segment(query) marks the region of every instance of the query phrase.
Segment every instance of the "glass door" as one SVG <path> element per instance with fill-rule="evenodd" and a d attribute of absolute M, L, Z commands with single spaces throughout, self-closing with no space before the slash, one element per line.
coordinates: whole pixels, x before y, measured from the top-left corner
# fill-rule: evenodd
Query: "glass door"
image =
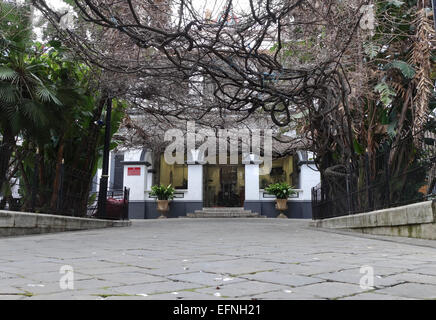
<path fill-rule="evenodd" d="M 204 165 L 204 207 L 243 207 L 245 195 L 245 186 L 244 179 L 245 169 L 243 165 Z"/>

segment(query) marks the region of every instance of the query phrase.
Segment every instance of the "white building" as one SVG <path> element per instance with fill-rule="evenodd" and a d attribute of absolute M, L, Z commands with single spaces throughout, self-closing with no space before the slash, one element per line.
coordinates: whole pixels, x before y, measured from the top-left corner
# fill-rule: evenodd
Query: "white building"
<path fill-rule="evenodd" d="M 269 217 L 276 217 L 275 197 L 266 193 L 264 189 L 268 184 L 276 182 L 287 182 L 295 188 L 298 193 L 288 199 L 288 210 L 285 214 L 290 218 L 311 218 L 311 188 L 320 183 L 320 176 L 315 166 L 311 155 L 303 151 L 298 151 L 295 155 L 273 160 L 270 175 L 260 175 L 262 165 L 254 162 L 234 165 L 204 164 L 187 160 L 184 164 L 167 165 L 162 154 L 160 163 L 153 163 L 152 151 L 145 149 L 137 149 L 118 152 L 111 152 L 109 188 L 114 189 L 121 189 L 125 187 L 130 188 L 129 211 L 129 218 L 137 219 L 157 218 L 159 214 L 156 209 L 156 199 L 150 196 L 151 187 L 154 181 L 164 185 L 172 185 L 176 190 L 175 198 L 171 201 L 169 217 L 179 217 L 206 207 L 242 207 Z"/>

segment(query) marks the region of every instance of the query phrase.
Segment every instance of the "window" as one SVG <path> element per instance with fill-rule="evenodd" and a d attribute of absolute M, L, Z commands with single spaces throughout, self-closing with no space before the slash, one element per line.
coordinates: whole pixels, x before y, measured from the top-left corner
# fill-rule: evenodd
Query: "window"
<path fill-rule="evenodd" d="M 165 162 L 164 156 L 162 153 L 160 164 L 160 184 L 166 186 L 171 184 L 175 189 L 187 189 L 188 169 L 186 164 L 176 164 L 170 165 Z"/>
<path fill-rule="evenodd" d="M 295 183 L 295 175 L 293 174 L 294 170 L 294 165 L 293 156 L 272 160 L 272 165 L 269 171 L 269 174 L 261 175 L 264 168 L 268 171 L 268 169 L 262 163 L 260 166 L 260 172 L 259 179 L 260 189 L 265 189 L 269 185 L 273 183 L 286 182 L 294 187 L 297 187 L 292 183 Z"/>

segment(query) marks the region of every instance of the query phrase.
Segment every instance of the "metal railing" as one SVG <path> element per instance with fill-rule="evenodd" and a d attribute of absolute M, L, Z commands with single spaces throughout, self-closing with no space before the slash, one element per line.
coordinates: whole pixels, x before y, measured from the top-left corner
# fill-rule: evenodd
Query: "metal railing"
<path fill-rule="evenodd" d="M 365 212 L 430 200 L 436 198 L 436 140 L 434 134 L 425 133 L 418 138 L 411 137 L 401 140 L 394 146 L 382 145 L 375 156 L 367 153 L 360 155 L 357 161 L 357 165 L 349 164 L 338 165 L 338 174 L 332 175 L 324 173 L 321 179 L 321 183 L 312 189 L 312 217 L 316 220 Z"/>
<path fill-rule="evenodd" d="M 107 197 L 105 214 L 104 218 L 102 215 L 100 218 L 108 219 L 121 220 L 128 220 L 129 200 L 130 189 L 125 187 L 122 189 L 109 189 L 107 192 Z M 87 216 L 94 218 L 98 216 L 97 212 L 98 206 L 98 192 L 92 192 L 90 196 L 95 200 L 87 206 Z"/>
<path fill-rule="evenodd" d="M 69 216 L 84 217 L 97 217 L 97 204 L 99 187 L 92 177 L 90 172 L 88 172 L 62 164 L 57 164 L 46 162 L 44 164 L 44 172 L 52 174 L 41 177 L 37 162 L 33 168 L 28 169 L 28 176 L 32 178 L 23 179 L 20 177 L 19 186 L 24 190 L 19 198 L 8 197 L 7 201 L 9 210 L 37 212 Z M 99 218 L 108 219 L 128 219 L 129 188 L 122 189 L 109 189 L 107 193 L 106 204 L 109 213 L 102 216 L 98 215 Z M 52 179 L 58 177 L 56 182 Z"/>

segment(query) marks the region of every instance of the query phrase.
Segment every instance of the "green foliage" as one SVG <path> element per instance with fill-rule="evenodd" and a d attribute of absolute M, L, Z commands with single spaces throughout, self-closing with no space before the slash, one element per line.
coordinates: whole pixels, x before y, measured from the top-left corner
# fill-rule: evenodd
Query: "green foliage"
<path fill-rule="evenodd" d="M 353 139 L 353 147 L 355 152 L 359 155 L 363 154 L 365 150 L 364 149 L 359 143 L 356 139 Z"/>
<path fill-rule="evenodd" d="M 154 185 L 156 186 L 152 186 L 151 189 L 150 195 L 152 196 L 156 196 L 158 199 L 159 200 L 170 200 L 174 198 L 175 189 L 170 185 L 166 186 L 166 187 L 163 185 Z"/>
<path fill-rule="evenodd" d="M 383 81 L 378 84 L 374 87 L 374 91 L 380 94 L 380 100 L 385 107 L 390 106 L 392 103 L 393 99 L 396 95 L 396 93 L 387 83 Z"/>
<path fill-rule="evenodd" d="M 63 158 L 66 167 L 76 170 L 83 176 L 79 179 L 65 178 L 64 185 L 69 191 L 81 195 L 75 200 L 86 205 L 88 200 L 87 191 L 98 166 L 98 160 L 103 150 L 105 126 L 96 126 L 95 121 L 103 118 L 101 105 L 102 95 L 99 91 L 100 87 L 96 80 L 100 70 L 91 68 L 79 60 L 56 37 L 44 44 L 32 40 L 32 28 L 30 22 L 30 12 L 28 4 L 22 7 L 0 0 L 0 13 L 8 12 L 6 19 L 0 19 L 0 148 L 9 137 L 8 153 L 0 149 L 0 164 L 10 162 L 10 158 L 17 159 L 13 163 L 16 168 L 16 177 L 20 178 L 20 192 L 25 203 L 31 200 L 31 185 L 38 176 L 37 210 L 45 211 L 50 205 L 50 200 L 54 193 L 53 188 L 58 165 Z M 126 102 L 113 99 L 111 123 L 111 136 L 118 130 L 126 108 Z M 4 166 L 0 166 L 0 187 L 6 177 Z M 19 145 L 14 144 L 18 138 L 23 142 Z M 112 141 L 110 148 L 116 147 L 117 143 Z M 39 167 L 38 175 L 35 171 L 37 162 Z M 39 157 L 36 156 L 36 149 L 39 149 Z"/>
<path fill-rule="evenodd" d="M 386 69 L 388 70 L 394 68 L 400 70 L 404 77 L 408 79 L 412 79 L 415 75 L 415 71 L 413 67 L 407 63 L 403 61 L 398 60 L 394 60 L 386 65 L 385 68 Z"/>
<path fill-rule="evenodd" d="M 387 0 L 388 3 L 397 7 L 399 7 L 403 5 L 404 3 L 403 1 L 395 0 Z"/>
<path fill-rule="evenodd" d="M 374 59 L 377 56 L 381 49 L 381 47 L 373 42 L 365 42 L 363 45 L 364 53 L 370 57 L 370 59 Z"/>
<path fill-rule="evenodd" d="M 291 195 L 296 193 L 296 191 L 289 184 L 285 182 L 280 182 L 282 183 L 278 183 L 270 184 L 266 189 L 265 187 L 265 191 L 269 194 L 275 195 L 277 199 L 286 199 Z"/>

